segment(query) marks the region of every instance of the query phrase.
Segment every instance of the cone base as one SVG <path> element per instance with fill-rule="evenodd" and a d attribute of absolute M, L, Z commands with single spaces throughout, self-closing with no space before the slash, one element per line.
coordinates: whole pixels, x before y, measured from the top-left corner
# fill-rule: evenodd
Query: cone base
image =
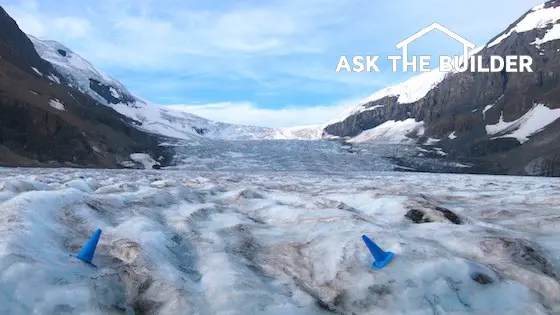
<path fill-rule="evenodd" d="M 394 256 L 394 253 L 390 252 L 386 252 L 387 254 L 386 258 L 384 260 L 380 261 L 375 261 L 372 266 L 378 269 L 382 269 L 383 267 L 389 263 Z"/>
<path fill-rule="evenodd" d="M 97 268 L 97 266 L 90 261 L 83 259 L 78 256 L 71 255 L 69 256 L 74 257 L 85 263 L 87 263 L 89 265 Z"/>

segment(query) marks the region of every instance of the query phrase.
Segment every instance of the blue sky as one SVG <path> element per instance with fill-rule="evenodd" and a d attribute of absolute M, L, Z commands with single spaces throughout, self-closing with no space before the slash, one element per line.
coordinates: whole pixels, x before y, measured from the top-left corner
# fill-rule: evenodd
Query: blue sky
<path fill-rule="evenodd" d="M 155 103 L 186 106 L 189 111 L 211 119 L 229 122 L 268 126 L 291 126 L 323 123 L 337 116 L 346 108 L 383 87 L 402 81 L 412 74 L 385 72 L 378 73 L 336 73 L 335 68 L 341 55 L 399 55 L 394 45 L 433 22 L 438 22 L 478 45 L 483 45 L 529 9 L 544 1 L 540 0 L 470 0 L 463 5 L 457 1 L 441 0 L 346 0 L 84 0 L 80 1 L 68 0 L 20 1 L 0 0 L 1 4 L 25 32 L 39 37 L 59 41 L 123 83 L 134 93 Z M 436 31 L 411 44 L 411 52 L 426 55 L 461 53 L 461 45 Z M 390 65 L 379 63 L 382 69 Z"/>

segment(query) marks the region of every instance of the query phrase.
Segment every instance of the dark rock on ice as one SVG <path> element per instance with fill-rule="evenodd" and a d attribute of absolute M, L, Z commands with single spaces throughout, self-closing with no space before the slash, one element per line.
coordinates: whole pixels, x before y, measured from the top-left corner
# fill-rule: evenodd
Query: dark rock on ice
<path fill-rule="evenodd" d="M 443 213 L 444 216 L 453 223 L 458 225 L 462 224 L 462 221 L 459 216 L 458 216 L 453 212 L 448 209 L 441 207 L 437 206 L 436 205 L 435 210 L 440 212 Z"/>
<path fill-rule="evenodd" d="M 425 216 L 425 213 L 420 210 L 416 209 L 412 209 L 406 213 L 405 217 L 410 219 L 411 220 L 415 223 L 419 224 L 420 223 L 427 223 L 432 222 L 429 218 Z"/>
<path fill-rule="evenodd" d="M 489 276 L 483 273 L 479 272 L 475 272 L 470 275 L 473 280 L 483 285 L 490 284 L 494 283 L 494 280 Z"/>

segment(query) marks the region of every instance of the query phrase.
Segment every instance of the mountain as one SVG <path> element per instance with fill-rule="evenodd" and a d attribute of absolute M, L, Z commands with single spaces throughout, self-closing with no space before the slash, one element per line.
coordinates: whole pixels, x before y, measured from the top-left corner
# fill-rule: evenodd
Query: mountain
<path fill-rule="evenodd" d="M 127 90 L 125 86 L 108 75 L 92 66 L 89 62 L 65 46 L 55 41 L 39 39 L 33 36 L 29 36 L 40 56 L 51 64 L 71 86 L 88 95 L 101 103 L 134 120 L 139 129 L 152 133 L 180 139 L 202 139 L 200 138 L 235 140 L 270 139 L 308 139 L 321 137 L 321 126 L 303 127 L 296 128 L 299 132 L 293 132 L 294 128 L 270 128 L 230 124 L 212 121 L 183 111 L 178 107 L 164 106 L 152 103 L 134 95 Z"/>
<path fill-rule="evenodd" d="M 173 154 L 159 145 L 174 140 L 207 139 L 245 140 L 264 139 L 320 139 L 323 126 L 287 128 L 270 128 L 230 124 L 213 121 L 187 113 L 179 109 L 155 104 L 133 95 L 123 84 L 96 68 L 89 62 L 65 46 L 55 41 L 40 39 L 23 33 L 13 19 L 0 6 L 0 113 L 0 165 L 15 166 L 63 166 L 114 167 L 168 163 Z"/>
<path fill-rule="evenodd" d="M 473 52 L 476 56 L 481 56 L 485 65 L 489 64 L 491 55 L 530 55 L 533 59 L 532 72 L 516 73 L 478 73 L 469 71 L 445 73 L 435 71 L 418 75 L 401 84 L 384 89 L 375 93 L 355 108 L 343 114 L 341 118 L 325 127 L 324 132 L 327 137 L 340 137 L 354 141 L 372 140 L 387 134 L 386 130 L 395 129 L 407 138 L 422 144 L 437 144 L 435 152 L 448 158 L 463 159 L 481 167 L 488 173 L 560 176 L 560 91 L 560 0 L 552 0 L 531 9 L 505 30 L 493 38 L 484 46 Z"/>
<path fill-rule="evenodd" d="M 402 83 L 378 91 L 335 121 L 319 126 L 284 128 L 270 128 L 230 124 L 212 121 L 183 111 L 181 107 L 163 106 L 146 101 L 130 92 L 124 85 L 98 69 L 72 50 L 57 42 L 25 35 L 3 9 L 0 13 L 0 124 L 0 164 L 5 165 L 33 165 L 114 167 L 164 164 L 170 162 L 172 153 L 163 146 L 177 140 L 199 140 L 322 139 L 341 138 L 353 143 L 381 140 L 391 143 L 420 143 L 421 156 L 463 162 L 477 172 L 505 174 L 560 176 L 560 136 L 559 73 L 560 0 L 553 0 L 533 8 L 482 47 L 473 52 L 488 64 L 492 55 L 530 55 L 533 59 L 533 73 L 489 73 L 461 72 L 444 73 L 437 71 L 421 74 Z M 400 167 L 422 170 L 422 166 L 410 165 L 410 161 L 398 160 Z"/>
<path fill-rule="evenodd" d="M 160 164 L 165 163 L 170 159 L 170 153 L 158 146 L 162 138 L 139 130 L 134 125 L 134 121 L 109 107 L 101 105 L 98 100 L 74 87 L 60 69 L 39 56 L 32 42 L 19 28 L 16 23 L 0 6 L 0 165 L 17 166 L 51 166 L 122 167 L 122 163 L 132 163 L 129 156 L 134 153 L 147 154 L 158 159 Z"/>

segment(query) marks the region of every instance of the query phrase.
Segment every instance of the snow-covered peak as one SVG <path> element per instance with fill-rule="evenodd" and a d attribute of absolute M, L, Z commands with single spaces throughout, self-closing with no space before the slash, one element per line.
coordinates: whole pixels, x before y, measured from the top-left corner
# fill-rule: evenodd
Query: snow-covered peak
<path fill-rule="evenodd" d="M 105 105 L 126 101 L 131 101 L 135 99 L 128 91 L 125 86 L 102 71 L 97 69 L 89 62 L 65 46 L 55 41 L 41 39 L 28 35 L 39 55 L 54 66 L 60 74 L 64 75 L 71 86 L 90 96 Z M 102 92 L 106 89 L 106 93 Z"/>
<path fill-rule="evenodd" d="M 538 45 L 553 40 L 560 39 L 560 27 L 557 23 L 560 19 L 560 6 L 555 6 L 555 2 L 549 0 L 549 2 L 538 5 L 532 8 L 519 22 L 489 43 L 486 47 L 492 47 L 497 45 L 510 36 L 515 32 L 518 33 L 522 33 L 537 29 L 543 29 L 552 26 L 551 30 L 548 30 L 544 38 L 536 38 L 534 44 Z"/>

